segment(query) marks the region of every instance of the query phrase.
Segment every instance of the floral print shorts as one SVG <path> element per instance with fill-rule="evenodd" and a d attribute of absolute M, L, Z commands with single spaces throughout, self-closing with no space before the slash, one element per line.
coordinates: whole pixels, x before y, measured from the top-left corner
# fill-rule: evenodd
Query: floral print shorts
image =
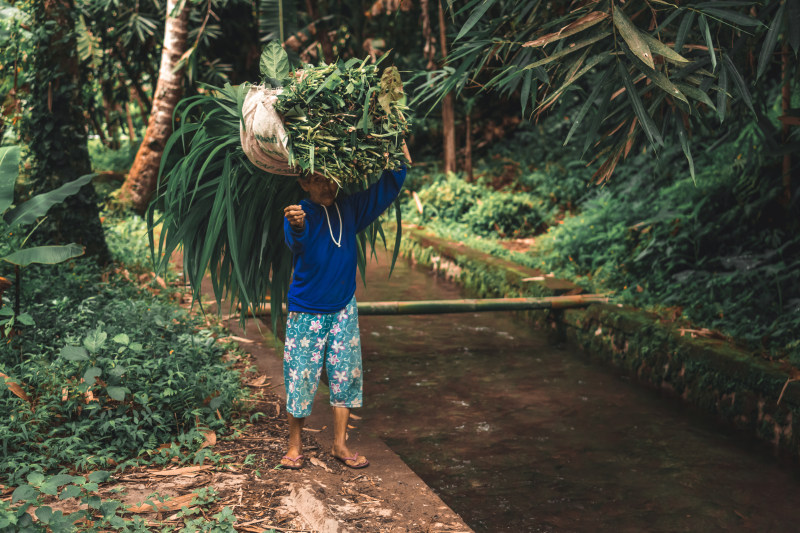
<path fill-rule="evenodd" d="M 355 295 L 343 310 L 329 314 L 290 312 L 287 320 L 284 353 L 284 376 L 287 399 L 287 411 L 298 419 L 310 415 L 322 370 L 323 360 L 326 367 L 330 390 L 330 402 L 332 406 L 353 408 L 362 406 L 362 363 L 356 299 Z"/>

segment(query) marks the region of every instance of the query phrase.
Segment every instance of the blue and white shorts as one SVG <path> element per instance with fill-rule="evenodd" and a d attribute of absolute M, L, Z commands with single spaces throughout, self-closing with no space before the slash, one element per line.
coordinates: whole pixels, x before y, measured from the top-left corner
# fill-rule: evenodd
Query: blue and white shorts
<path fill-rule="evenodd" d="M 329 381 L 331 406 L 353 408 L 362 406 L 362 395 L 363 387 L 360 336 L 355 295 L 343 310 L 335 313 L 321 314 L 290 312 L 287 319 L 283 366 L 287 400 L 287 411 L 298 419 L 308 416 L 311 412 L 324 361 Z"/>

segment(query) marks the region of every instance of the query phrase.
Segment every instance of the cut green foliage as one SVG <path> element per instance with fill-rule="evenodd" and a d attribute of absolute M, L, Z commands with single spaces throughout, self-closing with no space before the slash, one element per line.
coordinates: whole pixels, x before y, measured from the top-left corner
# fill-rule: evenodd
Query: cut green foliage
<path fill-rule="evenodd" d="M 386 168 L 393 169 L 400 167 L 403 160 L 402 145 L 409 132 L 408 111 L 404 104 L 403 85 L 396 67 L 387 67 L 379 78 L 378 66 L 354 59 L 316 67 L 308 65 L 288 78 L 274 108 L 284 117 L 284 125 L 289 138 L 289 164 L 305 172 L 317 172 L 336 182 L 340 187 L 355 183 L 368 184 L 370 178 Z"/>

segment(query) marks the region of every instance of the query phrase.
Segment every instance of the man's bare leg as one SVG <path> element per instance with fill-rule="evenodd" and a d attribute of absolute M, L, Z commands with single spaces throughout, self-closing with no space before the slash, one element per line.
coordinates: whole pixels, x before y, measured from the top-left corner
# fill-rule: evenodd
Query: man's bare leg
<path fill-rule="evenodd" d="M 305 418 L 297 418 L 287 412 L 289 428 L 288 450 L 285 457 L 281 461 L 281 465 L 291 468 L 299 468 L 303 463 L 303 459 L 298 459 L 302 454 L 302 431 L 304 424 Z"/>
<path fill-rule="evenodd" d="M 366 458 L 362 456 L 357 456 L 355 460 L 348 460 L 344 459 L 356 456 L 348 448 L 346 442 L 346 434 L 350 413 L 350 409 L 346 407 L 339 407 L 333 406 L 334 431 L 334 440 L 333 447 L 331 451 L 332 455 L 344 461 L 347 466 L 354 467 L 361 465 L 366 465 L 368 462 Z"/>

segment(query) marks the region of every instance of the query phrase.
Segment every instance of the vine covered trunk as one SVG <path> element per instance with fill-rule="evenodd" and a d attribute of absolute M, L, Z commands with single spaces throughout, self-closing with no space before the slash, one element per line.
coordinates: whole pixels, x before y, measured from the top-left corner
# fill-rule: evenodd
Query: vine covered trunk
<path fill-rule="evenodd" d="M 174 13 L 177 0 L 168 0 L 167 5 L 167 15 L 161 61 L 157 85 L 153 97 L 153 102 L 146 132 L 122 191 L 121 201 L 129 205 L 137 212 L 141 214 L 145 212 L 156 189 L 161 158 L 167 141 L 172 131 L 172 115 L 176 105 L 182 96 L 183 80 L 183 69 L 176 68 L 187 46 L 189 10 L 191 4 L 187 2 L 178 13 Z"/>
<path fill-rule="evenodd" d="M 34 83 L 32 83 L 28 112 L 23 120 L 21 130 L 23 140 L 30 150 L 28 178 L 31 185 L 28 192 L 30 196 L 55 189 L 92 171 L 88 150 L 86 119 L 82 110 L 82 88 L 86 85 L 79 65 L 75 27 L 76 11 L 73 0 L 35 0 L 32 6 L 35 27 L 49 30 L 34 34 L 36 52 L 33 58 Z M 43 244 L 64 244 L 73 242 L 84 246 L 86 255 L 93 256 L 99 263 L 107 263 L 110 257 L 99 216 L 98 197 L 90 182 L 78 192 L 50 210 L 47 217 L 33 235 L 33 240 Z"/>

